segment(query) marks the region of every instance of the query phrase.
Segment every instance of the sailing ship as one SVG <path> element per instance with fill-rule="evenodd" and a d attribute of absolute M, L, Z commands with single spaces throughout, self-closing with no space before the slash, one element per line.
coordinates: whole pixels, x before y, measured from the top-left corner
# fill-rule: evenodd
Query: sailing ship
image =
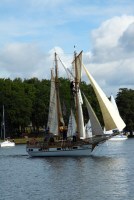
<path fill-rule="evenodd" d="M 4 141 L 0 143 L 0 147 L 11 147 L 15 146 L 15 143 L 10 141 L 7 139 L 6 139 L 5 135 L 6 137 L 5 128 L 5 113 L 4 104 L 3 107 L 3 114 L 2 118 L 1 131 L 1 136 L 3 131 L 3 135 Z"/>
<path fill-rule="evenodd" d="M 86 132 L 84 124 L 84 120 L 82 108 L 83 101 L 80 89 L 81 76 L 82 68 L 83 67 L 86 73 L 95 92 L 100 105 L 106 129 L 108 130 L 112 129 L 117 128 L 121 130 L 125 127 L 125 124 L 119 115 L 114 107 L 96 82 L 86 68 L 82 63 L 82 52 L 77 55 L 75 51 L 74 55 L 74 59 L 72 63 L 74 70 L 73 78 L 71 90 L 72 90 L 72 99 L 74 99 L 75 115 L 73 112 L 73 105 L 71 109 L 68 127 L 68 130 L 66 130 L 61 108 L 59 91 L 58 70 L 58 66 L 57 55 L 55 52 L 55 73 L 51 69 L 51 81 L 50 102 L 49 109 L 48 122 L 47 126 L 49 130 L 47 138 L 41 143 L 37 141 L 29 141 L 26 147 L 26 150 L 30 156 L 37 157 L 63 156 L 89 156 L 95 147 L 109 139 L 113 134 L 109 136 L 105 135 L 99 122 L 88 100 L 85 95 L 83 95 L 87 108 L 91 124 L 92 134 L 90 137 Z M 63 132 L 61 132 L 61 128 L 63 128 Z"/>

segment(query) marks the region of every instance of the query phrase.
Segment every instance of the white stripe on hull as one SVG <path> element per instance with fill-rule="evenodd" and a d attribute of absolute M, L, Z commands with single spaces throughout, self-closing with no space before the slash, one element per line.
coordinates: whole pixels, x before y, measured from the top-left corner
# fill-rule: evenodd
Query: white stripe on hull
<path fill-rule="evenodd" d="M 120 138 L 114 137 L 116 138 L 112 137 L 114 138 L 110 138 L 109 141 L 122 141 L 128 139 L 127 137 L 118 137 Z"/>
<path fill-rule="evenodd" d="M 90 156 L 91 154 L 92 146 L 86 146 L 82 148 L 81 147 L 76 149 L 70 149 L 62 150 L 64 149 L 58 150 L 55 148 L 51 148 L 47 151 L 43 150 L 41 150 L 38 148 L 28 148 L 26 149 L 29 155 L 33 157 L 58 157 L 62 156 L 60 157 L 64 156 L 62 157 L 67 156 L 65 157 L 70 156 Z"/>

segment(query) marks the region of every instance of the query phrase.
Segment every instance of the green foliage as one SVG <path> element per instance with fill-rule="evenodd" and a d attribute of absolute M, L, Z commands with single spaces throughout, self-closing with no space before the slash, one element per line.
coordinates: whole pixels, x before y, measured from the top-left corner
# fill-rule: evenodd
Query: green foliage
<path fill-rule="evenodd" d="M 49 107 L 50 91 L 50 80 L 38 80 L 37 78 L 27 79 L 23 80 L 19 78 L 13 80 L 7 79 L 0 79 L 0 122 L 2 122 L 2 105 L 4 104 L 5 108 L 5 112 L 6 136 L 16 137 L 17 136 L 19 137 L 22 133 L 27 131 L 27 127 L 31 127 L 28 125 L 32 124 L 35 132 L 38 133 L 40 129 L 47 125 Z M 124 88 L 120 89 L 116 99 L 117 103 L 120 113 L 124 120 L 127 125 L 126 130 L 130 131 L 134 130 L 134 90 Z M 62 78 L 59 79 L 60 94 L 61 104 L 63 112 L 65 123 L 67 125 L 69 118 L 70 112 L 70 108 L 75 108 L 74 103 L 72 103 L 72 99 L 70 91 L 70 84 L 69 80 Z M 84 82 L 82 82 L 80 88 L 81 86 L 81 91 L 85 94 L 91 104 L 101 123 L 103 126 L 103 121 L 102 117 L 97 100 L 91 85 L 88 85 Z M 86 124 L 89 118 L 85 104 L 83 104 L 83 111 L 85 118 L 85 122 Z"/>
<path fill-rule="evenodd" d="M 62 78 L 60 78 L 59 81 L 59 87 L 60 93 L 61 105 L 63 113 L 64 120 L 66 125 L 68 124 L 68 122 L 70 114 L 71 102 L 70 87 L 70 81 L 66 79 Z"/>
<path fill-rule="evenodd" d="M 117 96 L 116 100 L 118 108 L 119 108 L 119 111 L 126 124 L 126 128 L 124 128 L 132 134 L 132 132 L 134 129 L 134 90 L 125 88 L 121 88 L 118 93 Z"/>

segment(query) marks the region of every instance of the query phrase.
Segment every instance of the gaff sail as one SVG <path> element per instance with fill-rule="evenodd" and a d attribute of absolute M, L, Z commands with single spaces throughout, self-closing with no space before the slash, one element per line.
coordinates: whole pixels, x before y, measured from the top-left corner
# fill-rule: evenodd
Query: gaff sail
<path fill-rule="evenodd" d="M 57 103 L 56 94 L 55 83 L 55 79 L 53 70 L 51 70 L 51 83 L 50 94 L 50 98 L 49 109 L 48 120 L 47 127 L 49 127 L 50 134 L 51 133 L 55 134 L 53 135 L 58 135 L 58 122 L 57 111 L 58 113 L 57 108 Z"/>
<path fill-rule="evenodd" d="M 58 118 L 61 124 L 62 123 L 64 126 L 64 121 L 61 109 L 61 105 L 60 100 L 58 97 L 58 102 L 57 101 L 57 92 L 55 83 L 55 79 L 53 70 L 51 70 L 51 81 L 50 96 L 50 100 L 49 109 L 48 120 L 47 127 L 49 127 L 49 132 L 55 134 L 53 135 L 58 135 L 59 133 L 59 125 Z M 58 108 L 57 105 L 57 103 L 58 104 Z M 59 107 L 59 112 L 58 110 Z"/>

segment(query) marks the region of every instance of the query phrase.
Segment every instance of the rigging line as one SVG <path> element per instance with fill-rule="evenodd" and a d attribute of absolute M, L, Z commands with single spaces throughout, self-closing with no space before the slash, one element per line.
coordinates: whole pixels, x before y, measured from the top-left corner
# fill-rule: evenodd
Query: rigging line
<path fill-rule="evenodd" d="M 72 77 L 74 77 L 70 70 L 68 69 L 62 61 L 58 55 L 59 60 L 64 68 L 67 74 L 69 80 L 71 80 L 70 75 L 69 77 L 69 73 Z"/>
<path fill-rule="evenodd" d="M 71 76 L 70 80 L 72 80 L 72 78 L 75 78 L 73 74 L 69 68 L 67 68 L 68 73 L 69 72 Z"/>

